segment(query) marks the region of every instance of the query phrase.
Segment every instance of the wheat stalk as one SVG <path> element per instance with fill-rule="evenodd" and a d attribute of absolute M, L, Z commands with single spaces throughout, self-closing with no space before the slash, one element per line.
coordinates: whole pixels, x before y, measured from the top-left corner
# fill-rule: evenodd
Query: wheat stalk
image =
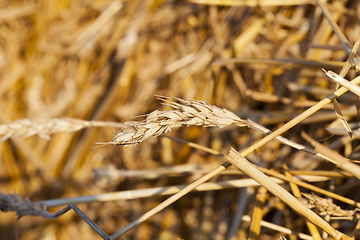
<path fill-rule="evenodd" d="M 311 222 L 316 225 L 322 229 L 335 239 L 351 240 L 351 238 L 333 228 L 330 224 L 323 219 L 308 208 L 286 190 L 276 183 L 274 182 L 266 175 L 259 170 L 238 152 L 232 148 L 227 156 L 227 160 L 232 164 L 256 181 L 262 186 L 272 193 L 292 208 Z"/>

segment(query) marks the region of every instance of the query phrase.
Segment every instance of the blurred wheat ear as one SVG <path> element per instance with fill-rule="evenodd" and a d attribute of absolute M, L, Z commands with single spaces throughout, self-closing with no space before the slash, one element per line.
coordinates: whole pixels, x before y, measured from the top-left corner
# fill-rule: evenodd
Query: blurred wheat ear
<path fill-rule="evenodd" d="M 0 143 L 1 142 L 13 137 L 17 137 L 24 138 L 32 136 L 37 135 L 42 138 L 46 139 L 50 139 L 50 135 L 58 133 L 65 132 L 69 133 L 78 131 L 85 128 L 96 127 L 121 127 L 125 126 L 121 123 L 102 121 L 88 121 L 79 119 L 69 118 L 52 118 L 50 119 L 40 119 L 36 120 L 26 119 L 21 119 L 5 124 L 0 124 L 0 135 L 4 136 L 0 139 Z"/>

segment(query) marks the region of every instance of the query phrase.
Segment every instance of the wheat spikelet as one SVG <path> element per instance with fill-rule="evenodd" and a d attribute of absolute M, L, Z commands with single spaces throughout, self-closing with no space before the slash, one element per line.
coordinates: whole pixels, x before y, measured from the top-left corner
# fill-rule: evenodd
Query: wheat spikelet
<path fill-rule="evenodd" d="M 248 119 L 242 119 L 232 112 L 226 109 L 211 105 L 203 101 L 191 100 L 189 101 L 174 97 L 157 96 L 159 100 L 165 101 L 164 105 L 171 105 L 175 110 L 165 111 L 160 111 L 156 110 L 148 114 L 145 120 L 141 121 L 133 121 L 125 123 L 127 126 L 119 130 L 111 142 L 99 143 L 96 144 L 103 145 L 113 144 L 116 145 L 128 145 L 137 144 L 150 138 L 159 136 L 168 132 L 173 128 L 186 126 L 223 127 L 231 125 L 235 125 L 241 127 L 248 127 L 261 132 L 264 134 L 269 134 L 272 132 L 263 126 Z M 313 150 L 300 144 L 294 142 L 281 136 L 274 138 L 284 144 L 320 157 L 324 159 L 329 160 L 327 157 L 317 153 Z"/>
<path fill-rule="evenodd" d="M 219 127 L 223 127 L 234 124 L 241 126 L 246 126 L 247 122 L 228 110 L 214 106 L 202 101 L 193 100 L 189 101 L 174 97 L 165 97 L 159 96 L 159 99 L 163 101 L 168 105 L 172 106 L 176 110 L 164 111 L 160 111 L 156 110 L 148 114 L 145 120 L 137 122 L 126 122 L 127 126 L 121 129 L 120 130 L 109 144 L 122 145 L 126 145 L 137 144 L 150 138 L 155 137 L 168 132 L 173 128 L 187 126 L 198 126 L 209 127 L 214 126 Z"/>
<path fill-rule="evenodd" d="M 42 119 L 38 120 L 22 119 L 18 120 L 5 124 L 0 125 L 0 135 L 4 135 L 0 140 L 0 142 L 4 141 L 12 137 L 27 137 L 35 135 L 38 135 L 43 138 L 48 139 L 50 138 L 50 134 L 53 134 L 63 132 L 72 132 L 80 130 L 84 128 L 93 127 L 123 127 L 123 124 L 113 122 L 91 121 L 87 121 L 78 119 L 68 118 L 54 118 L 50 119 Z"/>

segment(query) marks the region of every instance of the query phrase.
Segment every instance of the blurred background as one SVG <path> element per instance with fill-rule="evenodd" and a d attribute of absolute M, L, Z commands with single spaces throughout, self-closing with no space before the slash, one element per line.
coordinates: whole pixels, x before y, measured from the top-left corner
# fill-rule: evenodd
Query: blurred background
<path fill-rule="evenodd" d="M 276 129 L 332 92 L 336 86 L 322 72 L 321 67 L 339 73 L 348 55 L 338 38 L 314 1 L 262 1 L 240 0 L 218 1 L 142 0 L 124 1 L 102 0 L 0 0 L 0 123 L 5 124 L 18 119 L 46 119 L 68 117 L 85 120 L 112 121 L 122 123 L 143 118 L 132 118 L 156 110 L 171 109 L 156 98 L 155 94 L 201 100 L 231 110 L 244 119 L 251 119 L 272 129 Z M 110 142 L 119 128 L 87 128 L 74 133 L 57 133 L 46 139 L 36 136 L 25 138 L 11 138 L 0 143 L 0 192 L 15 193 L 32 201 L 91 195 L 119 191 L 140 189 L 190 183 L 223 162 L 223 159 L 163 137 L 153 138 L 138 145 L 126 147 L 110 145 L 96 148 L 96 142 Z M 251 215 L 257 188 L 234 189 L 190 193 L 141 225 L 125 234 L 122 239 L 230 239 L 229 230 L 241 200 L 245 198 L 245 213 Z M 122 200 L 78 205 L 99 227 L 109 234 L 114 233 L 167 198 L 162 195 L 126 201 Z M 49 220 L 38 217 L 23 217 L 18 224 L 19 239 L 102 239 L 75 213 L 71 211 L 55 220 Z M 226 154 L 231 146 L 239 150 L 244 149 L 261 138 L 261 134 L 250 129 L 230 127 L 220 129 L 212 128 L 190 127 L 171 131 L 169 135 L 214 149 Z M 286 137 L 304 144 L 299 131 L 304 130 L 315 138 L 331 145 L 338 152 L 351 158 L 359 156 L 358 141 L 345 136 L 333 136 L 325 127 L 336 123 L 336 116 L 330 105 L 323 109 L 286 133 Z M 293 170 L 331 170 L 332 165 L 272 141 L 247 158 L 262 167 L 276 168 L 285 163 Z M 360 35 L 360 3 L 354 0 L 324 3 L 352 45 Z M 304 220 L 268 193 L 264 219 L 300 232 L 307 232 Z M 0 239 L 15 239 L 14 230 L 16 214 L 0 212 Z M 357 99 L 351 92 L 338 99 L 345 116 L 358 122 Z M 241 222 L 233 239 L 246 239 L 249 222 Z M 240 175 L 235 170 L 218 176 L 210 181 L 238 179 Z M 259 239 L 277 239 L 281 234 L 264 228 Z M 343 194 L 353 199 L 359 199 L 359 192 L 348 188 Z M 339 230 L 351 232 L 353 225 L 341 222 L 336 225 Z M 188 172 L 159 174 L 157 170 L 172 170 L 177 168 Z M 355 71 L 350 69 L 347 79 L 355 77 Z M 329 189 L 329 182 L 318 185 Z M 332 184 L 348 184 L 343 180 Z M 61 207 L 48 209 L 54 212 Z"/>

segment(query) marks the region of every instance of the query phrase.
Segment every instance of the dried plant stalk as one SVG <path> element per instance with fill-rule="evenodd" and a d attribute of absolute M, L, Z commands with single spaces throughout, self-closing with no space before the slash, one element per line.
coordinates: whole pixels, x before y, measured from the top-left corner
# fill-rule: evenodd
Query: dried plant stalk
<path fill-rule="evenodd" d="M 325 71 L 324 69 L 325 74 L 332 80 L 341 85 L 345 87 L 352 92 L 359 96 L 360 96 L 360 87 L 356 85 L 351 83 L 347 80 L 332 71 Z"/>
<path fill-rule="evenodd" d="M 321 8 L 322 12 L 327 20 L 328 20 L 332 28 L 336 34 L 339 38 L 349 55 L 351 55 L 352 50 L 350 46 L 350 44 L 348 40 L 343 33 L 338 25 L 333 21 L 331 16 L 332 16 L 322 1 L 316 0 L 317 5 Z M 360 69 L 360 60 L 358 56 L 354 56 L 353 62 L 358 72 Z"/>
<path fill-rule="evenodd" d="M 255 239 L 260 235 L 261 225 L 260 223 L 263 217 L 263 212 L 266 199 L 266 195 L 267 191 L 265 187 L 260 187 L 258 190 L 256 197 L 255 204 L 252 215 L 248 239 Z"/>
<path fill-rule="evenodd" d="M 294 235 L 301 239 L 310 240 L 314 240 L 314 238 L 313 237 L 303 233 L 299 233 L 292 230 L 267 221 L 261 220 L 260 222 L 261 226 L 270 229 L 283 233 L 291 235 Z M 248 215 L 244 215 L 243 217 L 242 215 L 242 220 L 246 222 L 250 222 L 252 220 L 250 216 Z M 286 238 L 284 237 L 279 237 L 278 240 L 286 240 Z"/>
<path fill-rule="evenodd" d="M 332 227 L 324 220 L 308 208 L 283 188 L 277 184 L 273 182 L 270 178 L 257 169 L 254 165 L 249 162 L 234 149 L 231 149 L 227 157 L 228 161 L 245 173 L 258 182 L 269 191 L 271 192 L 287 204 L 293 209 L 313 223 L 322 229 L 335 239 L 352 239 L 344 234 L 343 234 Z"/>
<path fill-rule="evenodd" d="M 335 163 L 337 167 L 338 167 L 350 173 L 354 176 L 360 179 L 360 167 L 357 165 L 353 163 L 348 159 L 336 152 L 319 143 L 312 138 L 307 134 L 304 132 L 302 132 L 302 137 L 315 147 L 315 150 L 326 156 L 332 160 L 331 162 Z"/>
<path fill-rule="evenodd" d="M 322 239 L 318 230 L 315 225 L 310 222 L 311 221 L 306 220 L 306 224 L 311 235 L 314 240 L 320 240 Z M 299 187 L 294 183 L 290 182 L 289 184 L 293 193 L 294 196 L 298 198 L 301 197 L 301 193 Z M 289 168 L 285 165 L 283 165 L 283 167 L 285 171 L 285 176 L 291 178 L 293 177 L 291 173 L 289 172 Z"/>
<path fill-rule="evenodd" d="M 347 73 L 349 70 L 352 64 L 350 63 L 354 61 L 354 64 L 358 63 L 358 59 L 355 59 L 357 50 L 359 46 L 360 41 L 359 37 L 357 41 L 354 45 L 345 64 L 341 70 L 340 74 L 338 75 L 331 71 L 327 72 L 323 69 L 324 70 L 326 75 L 337 82 L 336 89 L 338 89 L 340 82 L 344 82 L 344 81 L 348 83 L 347 86 L 349 86 L 350 84 L 350 89 L 349 87 L 347 87 L 350 91 L 354 91 L 352 87 L 351 86 L 353 84 L 351 84 L 344 79 L 342 79 Z M 333 103 L 335 112 L 338 118 L 339 119 L 351 138 L 353 137 L 353 132 L 343 114 L 340 108 L 340 106 L 336 99 L 334 99 Z M 345 37 L 341 35 L 338 37 L 343 38 L 347 41 Z M 329 19 L 330 23 L 332 20 Z M 339 83 L 339 79 L 340 77 L 340 81 Z M 357 94 L 356 92 L 353 93 Z M 335 27 L 334 30 L 336 30 Z M 346 87 L 345 84 L 344 87 Z"/>
<path fill-rule="evenodd" d="M 109 201 L 128 200 L 151 197 L 158 196 L 165 196 L 174 194 L 185 188 L 188 185 L 173 185 L 175 186 L 158 187 L 142 189 L 132 190 L 128 190 L 116 192 L 107 193 L 95 195 L 91 195 L 67 198 L 54 199 L 46 200 L 35 202 L 32 204 L 44 206 L 45 209 L 52 207 L 63 206 L 72 203 L 77 204 L 81 203 L 104 202 Z M 230 188 L 241 188 L 245 187 L 260 186 L 257 182 L 249 178 L 244 179 L 240 179 L 217 182 L 213 182 L 205 183 L 201 185 L 193 191 L 208 191 L 225 189 Z M 312 176 L 297 176 L 294 180 L 303 181 L 316 182 L 320 182 L 329 180 L 330 178 L 326 177 Z M 281 184 L 286 182 L 274 177 L 270 178 L 275 182 Z M 12 209 L 8 209 L 8 211 L 15 211 L 20 208 L 14 208 Z M 21 215 L 34 215 L 29 213 L 25 213 Z M 1 193 L 0 191 L 0 205 L 1 203 Z M 25 205 L 28 203 L 24 203 Z"/>

